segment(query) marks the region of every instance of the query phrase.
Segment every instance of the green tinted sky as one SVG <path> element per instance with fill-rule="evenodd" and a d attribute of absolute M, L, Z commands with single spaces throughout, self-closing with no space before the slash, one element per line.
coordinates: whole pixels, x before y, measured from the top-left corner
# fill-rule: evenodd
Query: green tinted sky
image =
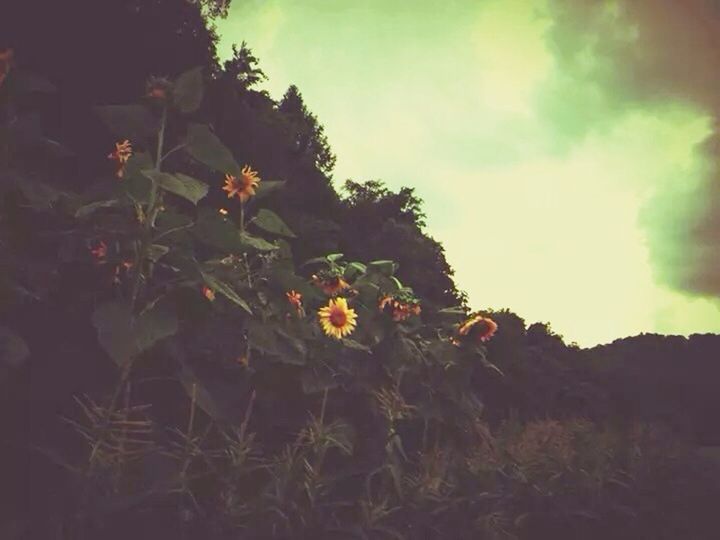
<path fill-rule="evenodd" d="M 672 277 L 682 257 L 682 241 L 666 239 L 675 230 L 666 210 L 682 200 L 684 213 L 695 213 L 689 191 L 705 183 L 712 165 L 699 146 L 712 135 L 713 118 L 702 103 L 678 96 L 650 97 L 628 90 L 627 80 L 618 80 L 623 47 L 633 47 L 640 30 L 614 1 L 592 11 L 592 20 L 575 11 L 576 3 L 518 0 L 302 0 L 235 0 L 228 19 L 220 22 L 221 56 L 227 56 L 232 43 L 247 40 L 271 80 L 264 86 L 278 99 L 291 82 L 298 85 L 308 105 L 323 123 L 338 159 L 334 180 L 384 179 L 391 187 L 414 186 L 425 202 L 429 233 L 443 243 L 460 288 L 466 291 L 474 308 L 510 308 L 530 322 L 547 321 L 569 341 L 590 345 L 641 332 L 686 333 L 720 330 L 720 310 L 711 295 L 692 295 Z"/>

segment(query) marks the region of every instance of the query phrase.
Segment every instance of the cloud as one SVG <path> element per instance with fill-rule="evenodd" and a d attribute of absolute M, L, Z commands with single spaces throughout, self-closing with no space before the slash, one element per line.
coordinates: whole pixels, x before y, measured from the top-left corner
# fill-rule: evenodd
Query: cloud
<path fill-rule="evenodd" d="M 645 115 L 660 115 L 674 109 L 678 122 L 678 131 L 684 133 L 680 111 L 693 112 L 707 132 L 695 145 L 683 164 L 655 175 L 639 220 L 646 232 L 650 257 L 658 280 L 676 290 L 703 297 L 717 298 L 720 294 L 720 140 L 717 130 L 720 117 L 720 4 L 700 0 L 631 0 L 598 2 L 593 0 L 554 0 L 549 4 L 552 21 L 548 36 L 558 62 L 557 77 L 546 89 L 545 113 L 553 119 L 560 133 L 573 142 L 590 131 L 597 132 L 610 129 L 627 116 L 643 111 Z M 581 114 L 562 115 L 574 99 Z M 658 162 L 666 161 L 668 156 L 648 150 Z M 688 147 L 678 140 L 677 148 Z"/>

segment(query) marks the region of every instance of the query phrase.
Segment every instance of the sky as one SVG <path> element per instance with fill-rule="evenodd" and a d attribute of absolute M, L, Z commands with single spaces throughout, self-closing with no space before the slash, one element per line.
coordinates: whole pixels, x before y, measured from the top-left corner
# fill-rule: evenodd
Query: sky
<path fill-rule="evenodd" d="M 333 181 L 382 179 L 390 187 L 412 186 L 424 201 L 428 233 L 443 244 L 458 287 L 467 292 L 472 309 L 510 309 L 529 322 L 546 322 L 567 341 L 589 346 L 644 332 L 685 334 L 720 331 L 720 139 L 716 131 L 720 117 L 720 9 L 703 0 L 277 0 L 233 0 L 228 18 L 218 22 L 220 58 L 229 56 L 232 44 L 247 41 L 269 79 L 263 86 L 278 100 L 290 84 L 297 84 L 308 107 L 322 122 L 337 158 Z"/>

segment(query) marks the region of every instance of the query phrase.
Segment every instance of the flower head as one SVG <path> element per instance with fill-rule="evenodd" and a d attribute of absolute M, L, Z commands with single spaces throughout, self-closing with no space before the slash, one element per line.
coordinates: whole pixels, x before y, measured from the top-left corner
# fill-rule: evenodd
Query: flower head
<path fill-rule="evenodd" d="M 497 323 L 491 319 L 480 315 L 473 316 L 460 325 L 458 332 L 459 336 L 476 340 L 478 342 L 485 342 L 492 338 L 498 328 Z"/>
<path fill-rule="evenodd" d="M 286 296 L 289 303 L 293 306 L 296 311 L 300 316 L 304 315 L 304 311 L 302 303 L 302 294 L 294 290 L 290 290 L 292 291 L 286 292 Z"/>
<path fill-rule="evenodd" d="M 225 184 L 222 189 L 228 193 L 227 197 L 231 198 L 235 195 L 243 203 L 247 201 L 254 195 L 259 183 L 261 180 L 256 171 L 253 171 L 247 164 L 242 170 L 239 178 L 229 174 L 225 175 Z"/>
<path fill-rule="evenodd" d="M 161 77 L 151 77 L 146 84 L 146 97 L 147 97 L 153 100 L 162 101 L 166 100 L 172 89 L 172 84 L 168 79 Z"/>
<path fill-rule="evenodd" d="M 129 140 L 124 140 L 124 141 L 115 143 L 115 150 L 106 157 L 111 160 L 116 161 L 116 175 L 119 179 L 123 178 L 125 166 L 132 155 L 132 147 Z"/>
<path fill-rule="evenodd" d="M 313 283 L 320 288 L 328 296 L 335 296 L 344 290 L 349 288 L 349 284 L 344 280 L 340 274 L 330 274 L 326 272 L 321 272 L 320 275 L 313 275 L 312 278 Z"/>
<path fill-rule="evenodd" d="M 345 336 L 353 332 L 356 326 L 356 321 L 357 317 L 355 311 L 348 307 L 347 302 L 345 298 L 338 298 L 334 299 L 330 299 L 328 305 L 321 308 L 318 312 L 318 319 L 325 334 L 336 339 L 340 339 Z"/>
<path fill-rule="evenodd" d="M 224 208 L 220 208 L 218 211 L 219 214 L 225 216 L 229 215 L 228 214 L 228 210 Z"/>
<path fill-rule="evenodd" d="M 100 240 L 94 247 L 90 249 L 90 253 L 95 259 L 97 263 L 104 263 L 107 253 L 107 246 L 104 241 Z"/>
<path fill-rule="evenodd" d="M 212 289 L 207 286 L 203 286 L 202 288 L 202 292 L 205 297 L 211 302 L 215 300 L 215 293 Z"/>
<path fill-rule="evenodd" d="M 13 48 L 8 48 L 0 51 L 0 87 L 9 73 L 13 62 L 14 52 Z"/>
<path fill-rule="evenodd" d="M 407 319 L 412 315 L 419 315 L 421 311 L 420 305 L 418 300 L 410 295 L 400 295 L 398 296 L 388 295 L 381 297 L 378 303 L 378 307 L 379 311 L 388 313 L 396 323 Z"/>

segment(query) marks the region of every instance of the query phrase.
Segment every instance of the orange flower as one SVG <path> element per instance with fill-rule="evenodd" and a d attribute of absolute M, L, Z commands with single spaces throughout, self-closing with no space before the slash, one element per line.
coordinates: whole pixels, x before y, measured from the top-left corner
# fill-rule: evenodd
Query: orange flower
<path fill-rule="evenodd" d="M 215 300 L 215 292 L 210 288 L 206 286 L 202 286 L 202 292 L 205 297 L 211 302 Z"/>
<path fill-rule="evenodd" d="M 294 290 L 290 290 L 292 291 L 286 292 L 286 296 L 289 302 L 295 309 L 300 316 L 304 315 L 304 311 L 302 303 L 302 295 Z"/>
<path fill-rule="evenodd" d="M 461 324 L 458 330 L 459 336 L 472 338 L 480 342 L 485 342 L 492 338 L 498 328 L 497 323 L 491 319 L 480 315 L 472 317 Z"/>
<path fill-rule="evenodd" d="M 235 196 L 243 203 L 248 201 L 251 197 L 255 195 L 255 190 L 261 180 L 258 176 L 256 171 L 253 171 L 247 164 L 242 170 L 240 178 L 234 176 L 229 174 L 225 175 L 225 185 L 222 189 L 228 193 L 228 198 Z"/>
<path fill-rule="evenodd" d="M 356 326 L 356 320 L 357 316 L 354 310 L 349 308 L 345 298 L 339 298 L 335 299 L 330 299 L 328 305 L 321 308 L 318 312 L 318 318 L 321 326 L 325 334 L 336 339 L 340 339 L 345 336 L 353 332 Z"/>
<path fill-rule="evenodd" d="M 166 100 L 172 88 L 172 83 L 165 78 L 159 77 L 151 77 L 146 84 L 146 96 L 154 100 L 162 101 Z"/>
<path fill-rule="evenodd" d="M 100 264 L 105 262 L 105 258 L 107 254 L 107 246 L 104 241 L 100 240 L 94 248 L 90 249 L 90 252 L 95 259 L 97 264 L 98 263 Z"/>
<path fill-rule="evenodd" d="M 421 311 L 419 303 L 415 302 L 405 302 L 397 300 L 392 295 L 385 295 L 380 300 L 378 304 L 379 311 L 383 312 L 388 311 L 392 317 L 393 321 L 397 322 L 405 320 L 412 315 L 419 315 Z"/>
<path fill-rule="evenodd" d="M 108 155 L 108 159 L 115 161 L 117 166 L 116 173 L 117 178 L 122 179 L 124 175 L 124 169 L 126 164 L 132 155 L 132 147 L 129 140 L 122 141 L 124 142 L 115 143 L 115 150 Z"/>
<path fill-rule="evenodd" d="M 10 48 L 0 51 L 0 87 L 9 73 L 11 68 L 14 54 L 14 50 L 11 48 Z"/>
<path fill-rule="evenodd" d="M 321 277 L 313 274 L 312 279 L 313 283 L 321 289 L 328 296 L 335 296 L 342 291 L 349 288 L 349 284 L 340 276 L 325 276 Z"/>

